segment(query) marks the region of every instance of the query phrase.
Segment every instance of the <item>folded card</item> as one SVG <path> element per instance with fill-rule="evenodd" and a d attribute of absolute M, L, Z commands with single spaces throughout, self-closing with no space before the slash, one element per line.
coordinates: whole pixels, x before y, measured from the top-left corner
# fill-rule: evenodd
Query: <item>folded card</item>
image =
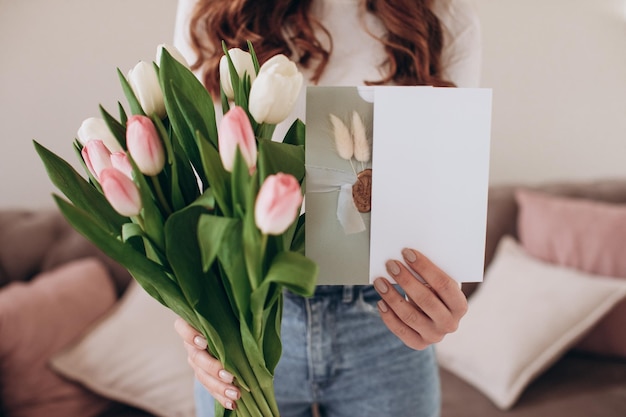
<path fill-rule="evenodd" d="M 491 89 L 391 87 L 307 87 L 306 111 L 306 255 L 318 263 L 320 269 L 318 285 L 366 285 L 379 276 L 387 276 L 384 265 L 387 259 L 401 259 L 401 248 L 408 247 L 421 251 L 458 282 L 482 281 L 486 222 L 491 116 Z"/>

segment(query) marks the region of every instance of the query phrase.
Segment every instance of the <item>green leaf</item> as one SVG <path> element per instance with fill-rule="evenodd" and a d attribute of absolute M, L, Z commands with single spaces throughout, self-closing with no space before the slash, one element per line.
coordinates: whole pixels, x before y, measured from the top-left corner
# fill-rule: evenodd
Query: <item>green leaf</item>
<path fill-rule="evenodd" d="M 205 187 L 207 182 L 201 158 L 200 151 L 196 143 L 196 130 L 202 131 L 209 140 L 217 143 L 217 128 L 215 118 L 215 111 L 212 98 L 200 82 L 191 71 L 171 56 L 167 50 L 163 50 L 160 63 L 159 80 L 163 93 L 166 110 L 176 139 Z"/>
<path fill-rule="evenodd" d="M 213 99 L 206 89 L 194 74 L 190 70 L 175 59 L 164 49 L 161 59 L 159 76 L 164 95 L 167 112 L 170 114 L 170 109 L 177 106 L 173 96 L 174 93 L 180 98 L 184 97 L 185 99 L 181 106 L 177 109 L 176 113 L 193 110 L 193 118 L 186 114 L 185 117 L 193 122 L 190 126 L 190 132 L 199 131 L 217 147 L 217 129 Z"/>
<path fill-rule="evenodd" d="M 177 280 L 185 297 L 189 303 L 204 320 L 202 327 L 197 329 L 204 332 L 210 345 L 211 351 L 216 356 L 227 366 L 234 367 L 233 357 L 237 356 L 235 352 L 238 346 L 242 345 L 236 310 L 231 306 L 228 296 L 221 279 L 213 268 L 207 272 L 203 271 L 201 247 L 193 236 L 199 235 L 198 228 L 200 218 L 208 214 L 205 208 L 199 205 L 194 205 L 173 214 L 165 223 L 166 251 Z"/>
<path fill-rule="evenodd" d="M 138 187 L 142 202 L 142 209 L 141 214 L 144 224 L 144 230 L 150 244 L 159 258 L 163 257 L 165 245 L 163 229 L 164 219 L 161 210 L 155 201 L 152 189 L 149 185 L 145 177 L 139 170 L 133 158 L 129 154 L 128 158 L 133 169 L 133 178 Z"/>
<path fill-rule="evenodd" d="M 225 231 L 217 252 L 219 263 L 223 271 L 223 276 L 228 282 L 224 284 L 229 286 L 234 301 L 236 305 L 236 309 L 239 313 L 240 320 L 251 324 L 251 318 L 249 309 L 250 295 L 252 289 L 249 276 L 248 277 L 243 251 L 242 222 L 239 220 Z M 219 243 L 215 241 L 213 244 Z"/>
<path fill-rule="evenodd" d="M 55 200 L 61 212 L 71 225 L 80 233 L 92 242 L 106 254 L 127 269 L 144 289 L 155 299 L 172 310 L 194 326 L 198 326 L 198 321 L 193 311 L 186 302 L 178 286 L 164 267 L 147 259 L 144 254 L 137 252 L 132 245 L 125 243 L 98 226 L 85 211 L 74 206 L 55 195 Z"/>
<path fill-rule="evenodd" d="M 220 97 L 222 110 L 222 114 L 226 114 L 229 110 L 230 109 L 230 105 L 228 99 L 228 98 L 224 92 L 223 88 L 220 85 Z"/>
<path fill-rule="evenodd" d="M 202 133 L 203 137 L 207 138 L 213 145 L 217 147 L 217 127 L 215 119 L 209 120 L 204 119 L 207 117 L 215 117 L 214 114 L 213 102 L 211 101 L 212 116 L 207 115 L 197 103 L 190 94 L 184 94 L 187 92 L 182 88 L 178 88 L 177 84 L 173 84 L 172 89 L 172 94 L 174 99 L 179 107 L 180 111 L 190 130 L 194 132 L 198 131 Z"/>
<path fill-rule="evenodd" d="M 260 67 L 258 59 L 255 50 L 254 50 L 252 42 L 248 41 L 247 40 L 248 50 L 251 55 L 256 74 L 258 74 Z"/>
<path fill-rule="evenodd" d="M 261 179 L 265 179 L 267 176 L 281 172 L 287 173 L 293 175 L 300 183 L 304 179 L 305 171 L 304 163 L 305 155 L 303 146 L 293 145 L 267 140 L 259 140 L 259 155 L 257 164 L 261 175 Z"/>
<path fill-rule="evenodd" d="M 199 205 L 203 207 L 208 211 L 213 211 L 216 205 L 215 198 L 211 189 L 207 189 L 204 193 L 191 203 L 191 205 Z"/>
<path fill-rule="evenodd" d="M 305 146 L 305 125 L 300 119 L 296 119 L 292 124 L 286 134 L 284 140 L 283 138 L 283 143 L 293 145 Z"/>
<path fill-rule="evenodd" d="M 298 221 L 291 226 L 294 229 L 290 243 L 288 239 L 289 233 L 285 233 L 285 247 L 290 248 L 290 250 L 299 253 L 303 255 L 305 254 L 305 226 L 306 228 L 305 215 L 307 213 L 304 213 L 299 216 Z"/>
<path fill-rule="evenodd" d="M 260 286 L 253 290 L 250 299 L 250 308 L 254 319 L 253 326 L 254 331 L 257 338 L 263 338 L 264 325 L 260 320 L 280 297 L 282 287 L 286 288 L 292 292 L 307 297 L 312 295 L 314 291 L 317 279 L 318 267 L 313 261 L 300 254 L 293 252 L 279 252 L 274 258 L 269 269 Z"/>
<path fill-rule="evenodd" d="M 263 352 L 265 359 L 266 366 L 270 373 L 274 374 L 274 372 L 282 353 L 281 330 L 281 325 L 283 306 L 283 296 L 281 292 L 278 298 L 268 310 L 266 315 L 265 322 L 266 323 L 263 335 Z"/>
<path fill-rule="evenodd" d="M 174 147 L 176 150 L 174 153 L 176 169 L 172 171 L 172 179 L 171 183 L 173 188 L 178 188 L 181 192 L 183 201 L 181 206 L 179 206 L 177 201 L 173 200 L 174 207 L 172 208 L 176 211 L 181 209 L 186 205 L 196 200 L 200 195 L 198 181 L 191 166 L 186 158 L 183 158 L 183 154 L 179 144 L 175 143 Z"/>
<path fill-rule="evenodd" d="M 119 235 L 122 225 L 129 221 L 126 217 L 119 215 L 111 206 L 103 195 L 80 175 L 76 171 L 71 165 L 55 154 L 37 142 L 33 141 L 36 150 L 43 162 L 50 178 L 53 184 L 75 205 L 86 212 L 91 214 L 92 221 L 97 223 L 106 230 L 115 235 Z"/>
<path fill-rule="evenodd" d="M 306 297 L 313 295 L 317 279 L 318 267 L 312 260 L 298 253 L 292 252 L 279 252 L 273 260 L 266 276 L 263 282 L 264 286 L 271 283 L 275 283 L 285 287 L 294 293 Z"/>
<path fill-rule="evenodd" d="M 121 147 L 125 150 L 127 149 L 126 140 L 126 130 L 125 123 L 123 125 L 107 112 L 101 104 L 99 107 L 102 116 L 109 129 L 114 136 L 117 140 Z"/>
<path fill-rule="evenodd" d="M 267 249 L 267 237 L 263 237 L 256 225 L 255 212 L 255 208 L 256 198 L 259 190 L 258 171 L 254 174 L 247 188 L 247 193 L 245 205 L 245 216 L 243 220 L 243 249 L 246 266 L 251 282 L 253 288 L 258 287 L 261 283 L 265 267 L 264 262 Z"/>
<path fill-rule="evenodd" d="M 198 143 L 201 150 L 202 162 L 208 183 L 211 187 L 218 206 L 226 216 L 232 216 L 232 208 L 229 202 L 231 201 L 230 194 L 231 175 L 223 167 L 218 150 L 210 143 L 198 131 Z"/>
<path fill-rule="evenodd" d="M 120 114 L 120 122 L 122 126 L 126 126 L 128 117 L 125 110 L 120 102 L 118 102 L 118 110 Z"/>
<path fill-rule="evenodd" d="M 125 223 L 122 228 L 122 241 L 131 245 L 137 252 L 145 254 L 144 237 L 144 232 L 138 224 L 132 223 Z"/>
<path fill-rule="evenodd" d="M 202 183 L 206 185 L 207 181 L 203 166 L 200 152 L 197 147 L 195 139 L 195 131 L 187 125 L 185 118 L 178 105 L 173 94 L 171 83 L 166 86 L 162 84 L 162 88 L 166 97 L 165 102 L 167 111 L 174 133 L 173 138 L 175 138 L 189 161 L 195 169 Z"/>
<path fill-rule="evenodd" d="M 165 185 L 168 191 L 168 198 L 170 209 L 174 211 L 184 208 L 188 202 L 192 201 L 197 197 L 199 193 L 194 174 L 187 160 L 182 158 L 178 154 L 180 150 L 179 144 L 174 142 L 171 137 L 162 120 L 154 114 L 151 119 L 155 125 L 160 136 L 163 141 L 167 160 L 163 171 L 159 176 L 159 180 L 160 184 Z M 179 180 L 182 176 L 183 180 Z"/>
<path fill-rule="evenodd" d="M 233 170 L 231 174 L 231 193 L 233 212 L 232 211 L 233 216 L 240 218 L 244 217 L 247 204 L 247 194 L 246 192 L 251 181 L 249 169 L 244 159 L 239 147 L 237 147 L 235 153 L 235 157 L 233 166 Z"/>
<path fill-rule="evenodd" d="M 247 103 L 247 98 L 243 90 L 242 86 L 242 82 L 238 74 L 228 50 L 225 42 L 222 42 L 222 48 L 226 57 L 228 65 L 230 80 L 234 95 L 234 100 L 236 105 L 243 107 L 247 111 L 248 108 Z"/>
<path fill-rule="evenodd" d="M 141 106 L 141 105 L 128 81 L 119 68 L 117 70 L 119 79 L 124 93 L 131 109 L 132 115 L 145 115 L 145 113 Z"/>
<path fill-rule="evenodd" d="M 225 237 L 232 229 L 237 227 L 239 221 L 235 219 L 209 214 L 202 214 L 199 219 L 197 233 L 202 261 L 202 266 L 204 271 L 208 271 L 212 267 L 220 249 L 224 245 Z"/>

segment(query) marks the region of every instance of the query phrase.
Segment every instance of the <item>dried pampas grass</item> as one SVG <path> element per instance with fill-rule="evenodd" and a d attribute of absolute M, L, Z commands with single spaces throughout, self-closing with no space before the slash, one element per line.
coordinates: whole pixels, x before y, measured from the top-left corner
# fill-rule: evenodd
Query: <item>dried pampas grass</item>
<path fill-rule="evenodd" d="M 352 134 L 354 150 L 354 156 L 357 161 L 364 163 L 369 161 L 371 157 L 371 148 L 366 133 L 366 129 L 362 119 L 358 112 L 353 111 L 352 118 Z"/>
<path fill-rule="evenodd" d="M 329 115 L 333 130 L 333 136 L 335 140 L 335 144 L 338 155 L 342 158 L 347 160 L 351 160 L 354 154 L 354 144 L 350 132 L 348 128 L 343 122 L 340 118 L 333 114 Z"/>

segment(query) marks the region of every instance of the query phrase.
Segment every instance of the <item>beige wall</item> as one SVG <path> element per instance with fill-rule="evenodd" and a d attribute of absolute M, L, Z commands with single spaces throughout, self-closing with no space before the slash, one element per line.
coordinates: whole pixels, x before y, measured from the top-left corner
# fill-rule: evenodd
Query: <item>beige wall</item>
<path fill-rule="evenodd" d="M 494 88 L 494 101 L 492 137 L 491 180 L 495 183 L 499 182 L 563 180 L 608 177 L 626 177 L 626 0 L 475 0 L 482 21 L 484 44 L 483 86 Z"/>
<path fill-rule="evenodd" d="M 99 115 L 99 103 L 116 114 L 117 100 L 125 103 L 115 68 L 125 73 L 140 60 L 154 60 L 157 45 L 164 42 L 171 43 L 177 0 L 0 0 L 0 127 L 3 149 L 0 153 L 0 207 L 12 206 L 29 207 L 54 206 L 50 195 L 54 190 L 32 145 L 33 138 L 70 161 L 77 161 L 72 149 L 72 143 L 82 119 Z"/>
<path fill-rule="evenodd" d="M 494 108 L 491 182 L 496 183 L 626 176 L 626 0 L 474 0 L 481 18 L 484 37 L 483 86 L 494 88 Z M 115 70 L 116 66 L 125 72 L 139 60 L 152 60 L 157 44 L 171 41 L 176 0 L 116 0 L 102 1 L 70 0 L 0 0 L 0 122 L 3 150 L 0 154 L 0 207 L 29 207 L 52 206 L 50 195 L 53 189 L 31 144 L 34 138 L 73 162 L 71 142 L 81 121 L 98 112 L 98 103 L 112 110 L 122 95 Z"/>

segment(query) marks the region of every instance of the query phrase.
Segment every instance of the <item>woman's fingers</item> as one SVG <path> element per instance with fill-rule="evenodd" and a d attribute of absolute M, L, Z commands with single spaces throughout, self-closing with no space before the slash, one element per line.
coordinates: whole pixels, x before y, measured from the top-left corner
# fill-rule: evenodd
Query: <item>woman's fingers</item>
<path fill-rule="evenodd" d="M 191 326 L 184 320 L 182 318 L 178 317 L 175 321 L 174 325 L 175 329 L 179 335 L 185 342 L 196 346 L 200 349 L 207 349 L 207 343 L 203 336 L 195 329 Z"/>
<path fill-rule="evenodd" d="M 416 273 L 424 279 L 447 307 L 452 314 L 462 317 L 467 311 L 467 300 L 461 289 L 459 283 L 453 279 L 443 271 L 429 259 L 420 252 L 412 249 L 404 249 L 402 253 L 405 263 Z"/>
<path fill-rule="evenodd" d="M 233 410 L 237 407 L 235 401 L 239 399 L 240 395 L 239 389 L 233 384 L 234 378 L 232 374 L 225 370 L 221 362 L 209 354 L 206 349 L 207 345 L 206 341 L 201 334 L 181 318 L 177 318 L 174 326 L 177 332 L 184 341 L 184 346 L 188 355 L 188 362 L 192 368 L 197 379 L 217 401 L 221 403 L 225 408 Z"/>
<path fill-rule="evenodd" d="M 392 332 L 398 336 L 407 346 L 417 349 L 423 349 L 433 343 L 439 342 L 447 334 L 456 330 L 461 319 L 467 310 L 467 301 L 458 284 L 421 253 L 410 249 L 404 249 L 403 253 L 404 263 L 393 260 L 387 262 L 386 266 L 389 273 L 405 292 L 406 298 L 402 295 L 384 278 L 377 278 L 374 284 L 383 299 L 379 304 L 382 319 Z M 416 278 L 415 273 L 423 278 L 425 283 Z"/>
<path fill-rule="evenodd" d="M 382 319 L 389 329 L 408 346 L 417 350 L 421 350 L 441 340 L 441 332 L 437 331 L 431 319 L 417 306 L 409 301 L 402 295 L 384 278 L 377 278 L 374 284 L 383 299 L 379 301 L 378 306 Z"/>

